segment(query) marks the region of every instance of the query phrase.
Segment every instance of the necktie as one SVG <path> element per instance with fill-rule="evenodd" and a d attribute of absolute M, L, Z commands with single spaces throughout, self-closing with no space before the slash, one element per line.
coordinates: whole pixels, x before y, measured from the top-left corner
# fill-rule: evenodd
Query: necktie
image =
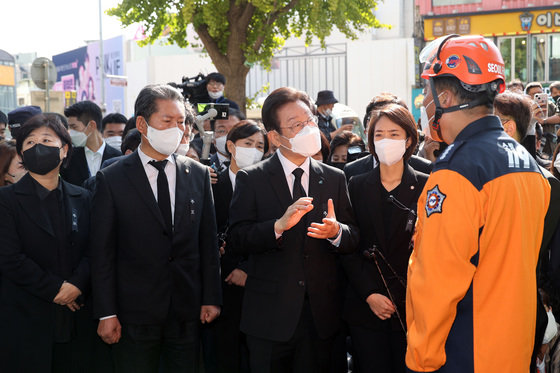
<path fill-rule="evenodd" d="M 295 201 L 302 197 L 306 197 L 306 193 L 301 183 L 301 178 L 304 171 L 300 168 L 297 168 L 292 172 L 295 177 L 294 183 L 293 186 L 293 201 Z"/>
<path fill-rule="evenodd" d="M 153 160 L 148 163 L 158 170 L 157 185 L 157 201 L 161 212 L 163 217 L 164 222 L 169 233 L 173 232 L 172 231 L 172 223 L 171 204 L 169 191 L 169 187 L 167 177 L 164 170 L 168 160 L 166 159 L 161 161 L 157 161 Z"/>

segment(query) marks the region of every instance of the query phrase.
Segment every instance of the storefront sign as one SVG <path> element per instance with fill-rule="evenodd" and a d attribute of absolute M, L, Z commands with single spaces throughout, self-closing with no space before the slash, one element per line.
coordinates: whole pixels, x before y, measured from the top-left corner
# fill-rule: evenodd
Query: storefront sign
<path fill-rule="evenodd" d="M 560 31 L 560 10 L 556 7 L 555 9 L 534 11 L 510 12 L 506 12 L 486 14 L 479 15 L 475 14 L 467 16 L 441 17 L 434 18 L 426 17 L 424 19 L 425 40 L 432 40 L 438 37 L 449 34 L 476 34 L 490 37 L 495 36 L 524 35 L 530 33 L 548 33 Z"/>

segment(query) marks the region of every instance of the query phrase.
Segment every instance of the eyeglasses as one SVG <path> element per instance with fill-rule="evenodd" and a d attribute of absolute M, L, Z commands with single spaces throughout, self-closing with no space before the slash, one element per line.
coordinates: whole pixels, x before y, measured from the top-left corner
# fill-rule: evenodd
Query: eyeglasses
<path fill-rule="evenodd" d="M 304 127 L 308 125 L 317 125 L 318 121 L 318 120 L 317 116 L 312 116 L 305 121 L 295 122 L 290 126 L 280 127 L 278 128 L 284 129 L 288 129 L 293 133 L 298 132 Z"/>

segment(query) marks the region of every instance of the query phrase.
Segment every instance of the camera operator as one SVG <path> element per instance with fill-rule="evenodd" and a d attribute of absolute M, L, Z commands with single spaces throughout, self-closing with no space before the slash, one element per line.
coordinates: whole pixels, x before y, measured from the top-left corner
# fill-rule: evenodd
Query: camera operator
<path fill-rule="evenodd" d="M 206 85 L 207 93 L 206 97 L 202 96 L 199 100 L 198 103 L 216 103 L 229 104 L 231 108 L 235 109 L 240 110 L 239 105 L 235 102 L 224 97 L 223 94 L 225 88 L 226 82 L 225 76 L 218 72 L 214 72 L 206 75 Z"/>

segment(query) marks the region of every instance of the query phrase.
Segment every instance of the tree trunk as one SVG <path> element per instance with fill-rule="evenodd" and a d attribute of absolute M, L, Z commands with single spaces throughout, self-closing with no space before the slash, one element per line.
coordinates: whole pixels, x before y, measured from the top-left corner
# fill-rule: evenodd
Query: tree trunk
<path fill-rule="evenodd" d="M 246 112 L 246 77 L 249 71 L 247 67 L 242 64 L 239 66 L 232 66 L 230 61 L 230 67 L 233 72 L 232 74 L 225 74 L 226 80 L 225 96 L 229 99 L 235 102 L 239 105 L 241 111 L 245 114 Z"/>

